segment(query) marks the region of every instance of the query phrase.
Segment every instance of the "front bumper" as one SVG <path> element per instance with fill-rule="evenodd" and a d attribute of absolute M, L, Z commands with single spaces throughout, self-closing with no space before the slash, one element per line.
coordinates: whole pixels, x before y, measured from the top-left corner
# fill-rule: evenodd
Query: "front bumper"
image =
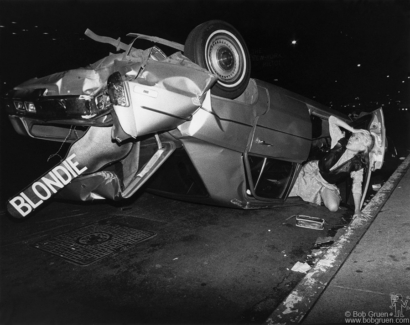
<path fill-rule="evenodd" d="M 106 95 L 102 93 L 97 96 L 78 95 L 60 96 L 43 96 L 39 88 L 31 91 L 15 91 L 7 95 L 3 100 L 3 106 L 10 115 L 27 116 L 48 121 L 51 120 L 72 119 L 87 120 L 97 116 L 102 115 L 111 109 L 111 105 Z"/>
<path fill-rule="evenodd" d="M 13 96 L 15 93 L 3 98 L 3 106 L 9 114 L 9 118 L 16 132 L 21 135 L 44 140 L 55 141 L 66 141 L 70 142 L 75 140 L 82 136 L 89 126 L 112 126 L 112 118 L 110 114 L 112 107 L 109 102 L 108 97 L 102 94 L 96 97 L 86 96 L 64 96 L 42 97 L 35 91 L 25 96 Z"/>
<path fill-rule="evenodd" d="M 21 135 L 43 140 L 63 142 L 72 142 L 80 138 L 85 133 L 89 126 L 100 126 L 107 127 L 113 125 L 111 113 L 96 118 L 88 120 L 71 119 L 65 120 L 56 120 L 46 121 L 39 119 L 28 117 L 14 115 L 10 115 L 9 118 L 14 129 L 17 133 Z"/>

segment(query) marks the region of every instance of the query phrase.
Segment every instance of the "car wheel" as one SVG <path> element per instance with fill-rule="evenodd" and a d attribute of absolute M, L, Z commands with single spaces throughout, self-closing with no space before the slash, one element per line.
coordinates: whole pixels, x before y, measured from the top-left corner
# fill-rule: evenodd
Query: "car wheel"
<path fill-rule="evenodd" d="M 208 70 L 217 76 L 218 80 L 211 90 L 212 94 L 226 98 L 232 99 L 241 95 L 247 87 L 250 76 L 250 57 L 248 49 L 242 37 L 234 27 L 226 22 L 218 20 L 212 20 L 199 25 L 192 30 L 185 43 L 184 54 L 195 63 Z"/>

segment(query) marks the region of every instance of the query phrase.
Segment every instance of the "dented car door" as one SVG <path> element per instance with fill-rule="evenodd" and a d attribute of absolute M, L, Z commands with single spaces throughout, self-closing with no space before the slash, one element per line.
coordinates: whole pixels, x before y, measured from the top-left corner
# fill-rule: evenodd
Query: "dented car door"
<path fill-rule="evenodd" d="M 288 93 L 281 92 L 280 88 L 269 87 L 269 90 L 265 88 L 269 97 L 268 109 L 263 115 L 259 116 L 251 136 L 249 149 L 244 153 L 244 161 L 247 173 L 250 195 L 258 200 L 283 202 L 287 197 L 301 164 L 308 158 L 312 139 L 312 125 L 308 108 L 305 103 L 294 98 Z"/>

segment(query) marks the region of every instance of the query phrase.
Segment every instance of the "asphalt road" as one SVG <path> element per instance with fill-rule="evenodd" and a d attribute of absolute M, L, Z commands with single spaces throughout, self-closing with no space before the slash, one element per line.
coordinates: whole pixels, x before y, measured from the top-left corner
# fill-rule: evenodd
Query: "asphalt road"
<path fill-rule="evenodd" d="M 53 201 L 27 220 L 17 222 L 1 211 L 1 242 L 0 251 L 1 269 L 0 324 L 35 324 L 148 323 L 153 324 L 190 323 L 220 324 L 233 323 L 258 323 L 263 321 L 305 274 L 290 270 L 297 261 L 304 262 L 310 253 L 317 238 L 327 236 L 335 226 L 345 223 L 350 216 L 346 208 L 332 214 L 324 208 L 305 204 L 286 208 L 263 210 L 239 210 L 192 204 L 163 198 L 145 193 L 121 205 L 115 205 L 104 202 L 89 204 L 79 204 Z M 79 266 L 60 257 L 33 247 L 34 243 L 43 242 L 57 235 L 101 221 L 114 222 L 141 230 L 155 232 L 157 236 L 144 242 L 126 247 L 88 266 Z M 325 218 L 327 223 L 325 229 L 320 231 L 296 227 L 294 218 L 288 218 L 296 214 L 301 214 Z"/>

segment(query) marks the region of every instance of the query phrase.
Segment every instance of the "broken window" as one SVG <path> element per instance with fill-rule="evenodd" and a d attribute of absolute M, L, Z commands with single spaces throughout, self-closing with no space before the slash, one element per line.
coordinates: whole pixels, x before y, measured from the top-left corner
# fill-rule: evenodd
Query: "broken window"
<path fill-rule="evenodd" d="M 247 155 L 247 167 L 249 187 L 253 196 L 261 198 L 272 199 L 285 199 L 297 164 L 295 163 L 269 158 Z"/>

